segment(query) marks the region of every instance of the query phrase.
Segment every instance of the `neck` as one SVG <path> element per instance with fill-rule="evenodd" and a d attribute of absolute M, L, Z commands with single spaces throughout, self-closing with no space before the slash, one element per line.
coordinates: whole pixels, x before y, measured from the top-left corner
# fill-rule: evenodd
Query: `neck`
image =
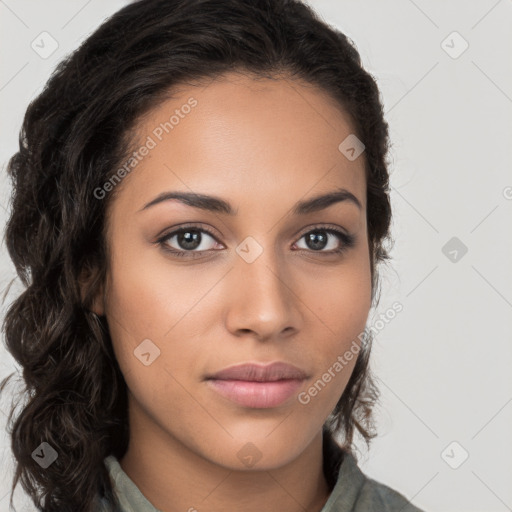
<path fill-rule="evenodd" d="M 246 512 L 259 512 L 263 510 L 285 510 L 289 512 L 320 512 L 328 498 L 330 490 L 324 475 L 322 449 L 323 438 L 321 429 L 313 440 L 296 459 L 280 467 L 270 470 L 254 470 L 236 471 L 218 465 L 204 458 L 183 444 L 168 432 L 161 429 L 145 415 L 141 415 L 139 410 L 138 415 L 130 415 L 130 439 L 127 452 L 120 460 L 121 467 L 142 493 L 155 507 L 163 512 L 191 512 L 213 510 L 220 512 L 239 510 Z"/>

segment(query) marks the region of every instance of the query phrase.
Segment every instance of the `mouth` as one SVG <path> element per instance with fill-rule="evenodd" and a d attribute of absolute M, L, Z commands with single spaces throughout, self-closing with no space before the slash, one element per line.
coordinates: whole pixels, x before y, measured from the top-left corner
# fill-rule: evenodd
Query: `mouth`
<path fill-rule="evenodd" d="M 300 380 L 289 379 L 269 382 L 243 381 L 235 380 L 213 380 L 208 380 L 208 385 L 219 394 L 241 406 L 253 408 L 270 408 L 279 406 L 285 402 L 298 391 L 302 384 Z"/>
<path fill-rule="evenodd" d="M 251 408 L 271 408 L 281 405 L 291 398 L 298 390 L 308 375 L 302 370 L 293 365 L 282 362 L 276 362 L 268 365 L 252 364 L 243 364 L 229 367 L 206 378 L 207 385 L 213 390 L 222 396 L 239 405 Z"/>

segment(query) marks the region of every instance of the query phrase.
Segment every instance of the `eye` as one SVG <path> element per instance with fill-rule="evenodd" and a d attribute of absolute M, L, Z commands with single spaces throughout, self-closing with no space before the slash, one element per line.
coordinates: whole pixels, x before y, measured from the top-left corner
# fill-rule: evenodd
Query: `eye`
<path fill-rule="evenodd" d="M 315 252 L 331 254 L 334 253 L 341 253 L 354 246 L 355 241 L 355 237 L 335 228 L 322 226 L 317 226 L 312 229 L 303 235 L 300 240 L 305 239 L 306 247 L 299 247 L 299 249 L 303 249 L 310 252 Z"/>
<path fill-rule="evenodd" d="M 214 249 L 216 243 L 219 243 L 214 235 L 207 228 L 196 226 L 185 226 L 163 235 L 156 242 L 166 251 L 179 258 L 194 258 L 201 257 L 204 253 Z M 340 254 L 354 246 L 355 242 L 355 237 L 344 232 L 336 228 L 323 226 L 315 226 L 302 235 L 296 244 L 301 252 L 316 253 L 324 255 L 335 254 Z M 306 248 L 298 246 L 301 239 L 305 239 Z"/>
<path fill-rule="evenodd" d="M 164 235 L 156 241 L 163 247 L 163 248 L 177 256 L 184 257 L 195 257 L 192 253 L 199 253 L 211 250 L 217 242 L 215 237 L 206 228 L 192 227 L 183 227 Z"/>

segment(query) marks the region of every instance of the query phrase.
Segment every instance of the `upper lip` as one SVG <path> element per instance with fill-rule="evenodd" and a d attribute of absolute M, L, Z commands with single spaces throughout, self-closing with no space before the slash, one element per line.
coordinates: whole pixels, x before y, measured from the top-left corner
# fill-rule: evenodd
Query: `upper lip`
<path fill-rule="evenodd" d="M 250 363 L 240 364 L 228 367 L 208 377 L 208 379 L 225 380 L 237 380 L 261 382 L 268 382 L 289 379 L 297 379 L 302 380 L 307 378 L 307 374 L 302 370 L 294 365 L 283 362 L 274 362 L 266 365 Z"/>

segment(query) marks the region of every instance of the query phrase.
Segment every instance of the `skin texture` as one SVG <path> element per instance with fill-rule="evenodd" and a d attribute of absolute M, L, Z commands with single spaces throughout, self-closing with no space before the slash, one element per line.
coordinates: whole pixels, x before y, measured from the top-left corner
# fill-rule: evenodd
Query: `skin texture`
<path fill-rule="evenodd" d="M 363 157 L 350 162 L 337 148 L 352 131 L 347 117 L 332 98 L 315 86 L 283 78 L 276 81 L 229 73 L 202 87 L 187 85 L 144 117 L 136 128 L 142 142 L 150 135 L 158 143 L 120 183 L 109 211 L 107 237 L 110 253 L 108 279 L 94 306 L 96 314 L 106 314 L 116 355 L 129 389 L 130 444 L 120 465 L 154 506 L 165 512 L 183 511 L 284 510 L 289 512 L 320 511 L 330 493 L 322 469 L 322 425 L 341 396 L 356 362 L 354 357 L 308 404 L 300 404 L 296 394 L 280 407 L 253 409 L 236 405 L 206 386 L 205 376 L 237 363 L 284 361 L 304 369 L 309 377 L 298 391 L 308 390 L 344 353 L 364 329 L 371 304 L 371 275 L 366 223 L 366 186 Z M 165 201 L 140 211 L 146 203 L 165 191 L 195 192 L 218 196 L 229 202 L 238 215 L 207 212 L 175 201 Z M 181 251 L 177 236 L 159 245 L 155 240 L 187 223 L 212 229 L 215 238 L 201 231 L 203 255 L 196 259 L 179 258 L 164 251 L 164 245 Z M 290 213 L 296 202 L 340 188 L 346 189 L 360 199 L 362 210 L 349 201 L 338 202 L 322 211 L 301 216 Z M 340 254 L 327 254 L 344 243 L 332 233 L 325 249 L 310 249 L 304 236 L 317 224 L 344 229 L 356 237 L 355 246 Z M 158 141 L 152 132 L 193 96 L 198 104 Z M 264 250 L 256 260 L 248 264 L 235 250 L 250 235 Z M 133 353 L 146 338 L 159 348 L 161 354 L 147 367 Z M 261 458 L 250 468 L 237 455 L 243 447 Z"/>

